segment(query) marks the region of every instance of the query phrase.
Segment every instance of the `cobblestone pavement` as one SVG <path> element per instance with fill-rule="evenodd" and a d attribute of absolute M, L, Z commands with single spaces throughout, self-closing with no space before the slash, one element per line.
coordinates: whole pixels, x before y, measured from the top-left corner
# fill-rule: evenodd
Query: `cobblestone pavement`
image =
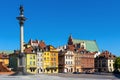
<path fill-rule="evenodd" d="M 4 75 L 0 75 L 0 80 L 120 80 L 120 79 L 112 75 L 100 75 L 86 74 L 42 74 L 38 75 L 33 75 L 29 76 L 31 75 L 27 76 L 12 76 Z"/>

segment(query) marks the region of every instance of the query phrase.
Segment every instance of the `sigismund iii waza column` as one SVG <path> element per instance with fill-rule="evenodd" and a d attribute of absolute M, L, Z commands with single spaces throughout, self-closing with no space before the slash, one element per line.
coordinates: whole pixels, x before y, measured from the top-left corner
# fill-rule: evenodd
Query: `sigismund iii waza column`
<path fill-rule="evenodd" d="M 17 70 L 19 73 L 24 75 L 25 73 L 26 75 L 26 65 L 25 67 L 26 63 L 24 49 L 24 22 L 26 21 L 26 17 L 24 17 L 24 10 L 23 6 L 20 6 L 20 16 L 16 18 L 18 19 L 16 20 L 19 20 L 20 30 L 20 52 L 18 56 L 18 70 Z"/>

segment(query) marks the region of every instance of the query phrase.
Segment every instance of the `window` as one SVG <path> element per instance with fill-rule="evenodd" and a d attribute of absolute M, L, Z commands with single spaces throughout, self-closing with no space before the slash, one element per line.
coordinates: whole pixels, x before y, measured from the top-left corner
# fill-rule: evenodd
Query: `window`
<path fill-rule="evenodd" d="M 22 60 L 19 59 L 19 64 L 22 65 Z"/>
<path fill-rule="evenodd" d="M 70 56 L 67 57 L 70 59 Z"/>
<path fill-rule="evenodd" d="M 51 66 L 53 66 L 53 63 L 51 63 Z"/>
<path fill-rule="evenodd" d="M 34 60 L 33 65 L 35 65 L 35 61 Z"/>
<path fill-rule="evenodd" d="M 56 58 L 54 58 L 54 61 L 56 61 Z"/>
<path fill-rule="evenodd" d="M 41 64 L 37 63 L 37 67 L 38 66 Z"/>
<path fill-rule="evenodd" d="M 108 65 L 111 67 L 111 64 Z"/>
<path fill-rule="evenodd" d="M 79 62 L 76 62 L 76 66 L 77 64 Z"/>
<path fill-rule="evenodd" d="M 35 56 L 33 56 L 33 59 L 35 59 Z"/>
<path fill-rule="evenodd" d="M 32 61 L 30 61 L 30 65 L 32 65 Z"/>
<path fill-rule="evenodd" d="M 46 54 L 49 55 L 49 53 Z"/>
<path fill-rule="evenodd" d="M 66 63 L 67 65 L 67 60 Z"/>
<path fill-rule="evenodd" d="M 75 60 L 77 60 L 77 57 L 75 57 Z"/>
<path fill-rule="evenodd" d="M 115 62 L 115 60 L 112 61 Z"/>
<path fill-rule="evenodd" d="M 53 53 L 51 53 L 51 56 L 53 56 Z"/>
<path fill-rule="evenodd" d="M 51 61 L 53 61 L 53 58 L 51 58 Z"/>
<path fill-rule="evenodd" d="M 30 56 L 30 59 L 32 59 L 32 56 Z"/>
<path fill-rule="evenodd" d="M 39 59 L 38 60 L 39 62 Z"/>
<path fill-rule="evenodd" d="M 58 70 L 55 69 L 54 71 L 56 72 Z"/>
<path fill-rule="evenodd" d="M 111 57 L 111 55 L 108 56 Z"/>
<path fill-rule="evenodd" d="M 110 61 L 111 63 L 111 60 Z"/>
<path fill-rule="evenodd" d="M 43 59 L 46 60 L 46 58 Z"/>
<path fill-rule="evenodd" d="M 39 54 L 36 55 L 39 56 Z"/>
<path fill-rule="evenodd" d="M 42 69 L 40 69 L 41 71 L 42 73 Z"/>
<path fill-rule="evenodd" d="M 67 64 L 70 64 L 70 60 L 69 63 Z"/>

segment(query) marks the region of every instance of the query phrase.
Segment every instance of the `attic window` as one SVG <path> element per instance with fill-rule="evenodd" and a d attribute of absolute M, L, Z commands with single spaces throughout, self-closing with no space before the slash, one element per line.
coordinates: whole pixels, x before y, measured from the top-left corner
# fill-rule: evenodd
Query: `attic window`
<path fill-rule="evenodd" d="M 79 52 L 83 54 L 84 52 L 85 51 L 81 51 Z"/>

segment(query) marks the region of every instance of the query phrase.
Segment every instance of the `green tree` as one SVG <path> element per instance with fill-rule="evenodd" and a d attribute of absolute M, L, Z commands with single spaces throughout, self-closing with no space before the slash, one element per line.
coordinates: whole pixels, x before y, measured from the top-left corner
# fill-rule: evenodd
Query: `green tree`
<path fill-rule="evenodd" d="M 120 57 L 117 57 L 115 60 L 114 66 L 115 70 L 115 72 L 119 72 L 120 68 Z"/>

